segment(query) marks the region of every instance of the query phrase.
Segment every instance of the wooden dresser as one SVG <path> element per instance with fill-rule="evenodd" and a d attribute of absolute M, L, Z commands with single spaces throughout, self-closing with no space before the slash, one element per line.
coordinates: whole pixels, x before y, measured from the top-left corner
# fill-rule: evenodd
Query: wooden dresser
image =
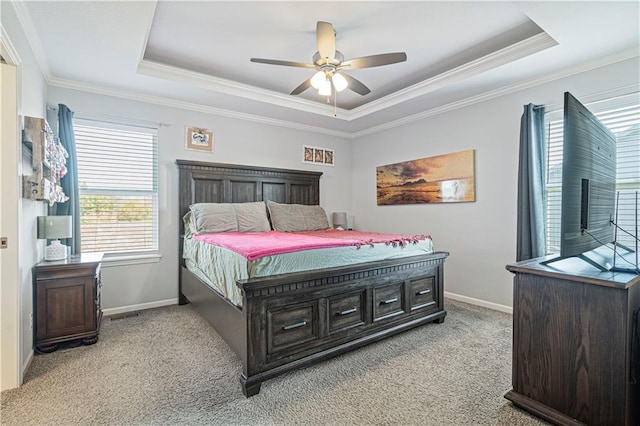
<path fill-rule="evenodd" d="M 516 405 L 555 424 L 566 425 L 640 425 L 640 332 L 639 328 L 640 294 L 640 275 L 621 273 L 601 272 L 579 259 L 568 259 L 545 266 L 540 264 L 546 257 L 508 265 L 507 269 L 515 274 L 514 280 L 512 389 L 504 396 Z"/>
<path fill-rule="evenodd" d="M 101 271 L 102 253 L 93 253 L 73 256 L 65 260 L 57 261 L 43 261 L 33 267 L 34 326 L 34 345 L 37 352 L 51 352 L 57 350 L 59 343 L 68 341 L 77 340 L 85 344 L 92 344 L 97 342 L 102 314 L 100 303 L 101 295 Z"/>

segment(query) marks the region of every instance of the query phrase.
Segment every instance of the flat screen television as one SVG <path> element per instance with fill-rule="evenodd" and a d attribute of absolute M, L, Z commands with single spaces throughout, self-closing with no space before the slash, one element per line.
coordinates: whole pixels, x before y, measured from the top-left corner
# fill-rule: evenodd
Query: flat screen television
<path fill-rule="evenodd" d="M 560 258 L 565 258 L 580 255 L 609 243 L 614 243 L 615 235 L 614 220 L 616 197 L 616 136 L 570 93 L 566 92 L 564 96 L 564 116 L 562 186 Z"/>

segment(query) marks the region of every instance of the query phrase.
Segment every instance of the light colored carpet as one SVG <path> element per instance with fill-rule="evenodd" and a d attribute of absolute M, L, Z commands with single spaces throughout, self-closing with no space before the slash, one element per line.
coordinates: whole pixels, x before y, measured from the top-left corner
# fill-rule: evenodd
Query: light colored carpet
<path fill-rule="evenodd" d="M 264 382 L 260 394 L 248 399 L 243 396 L 239 382 L 241 363 L 217 334 L 190 306 L 173 306 L 143 311 L 137 316 L 103 321 L 99 343 L 36 356 L 28 370 L 23 387 L 2 393 L 1 423 L 8 425 L 392 425 L 538 425 L 545 423 L 512 406 L 503 396 L 511 387 L 511 315 L 446 300 L 448 315 L 443 324 L 429 324 L 310 367 Z"/>

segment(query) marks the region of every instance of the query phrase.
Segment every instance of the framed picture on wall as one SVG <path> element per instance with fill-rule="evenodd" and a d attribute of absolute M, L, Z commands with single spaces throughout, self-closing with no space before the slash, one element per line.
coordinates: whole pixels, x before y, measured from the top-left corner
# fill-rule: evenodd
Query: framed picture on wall
<path fill-rule="evenodd" d="M 333 150 L 324 149 L 324 163 L 327 165 L 333 165 L 334 163 L 334 154 Z"/>
<path fill-rule="evenodd" d="M 303 145 L 303 163 L 315 164 L 318 165 L 318 164 L 332 166 L 334 165 L 334 150 L 321 147 L 316 147 Z"/>
<path fill-rule="evenodd" d="M 195 127 L 186 127 L 186 144 L 185 148 L 189 150 L 194 150 L 203 152 L 207 152 L 211 153 L 213 150 L 213 132 L 207 129 Z"/>
<path fill-rule="evenodd" d="M 312 147 L 307 146 L 303 146 L 303 162 L 308 163 L 313 163 L 314 161 L 314 148 Z"/>

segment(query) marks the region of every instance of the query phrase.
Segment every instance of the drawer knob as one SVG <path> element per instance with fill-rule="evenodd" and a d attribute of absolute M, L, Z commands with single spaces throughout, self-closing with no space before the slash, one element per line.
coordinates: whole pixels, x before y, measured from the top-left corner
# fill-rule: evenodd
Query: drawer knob
<path fill-rule="evenodd" d="M 351 308 L 344 311 L 338 311 L 336 314 L 336 315 L 341 316 L 347 315 L 353 313 L 355 313 L 357 310 L 355 306 Z"/>
<path fill-rule="evenodd" d="M 416 292 L 416 295 L 421 296 L 419 295 L 424 295 L 430 293 L 431 291 L 430 289 L 426 289 L 418 292 Z"/>
<path fill-rule="evenodd" d="M 293 324 L 284 326 L 283 325 L 282 330 L 286 330 L 284 331 L 290 330 L 301 327 L 307 325 L 307 321 L 305 320 L 298 323 Z"/>
<path fill-rule="evenodd" d="M 393 303 L 398 301 L 398 298 L 396 297 L 394 298 L 393 298 L 381 301 L 380 304 L 380 305 L 384 305 Z"/>

